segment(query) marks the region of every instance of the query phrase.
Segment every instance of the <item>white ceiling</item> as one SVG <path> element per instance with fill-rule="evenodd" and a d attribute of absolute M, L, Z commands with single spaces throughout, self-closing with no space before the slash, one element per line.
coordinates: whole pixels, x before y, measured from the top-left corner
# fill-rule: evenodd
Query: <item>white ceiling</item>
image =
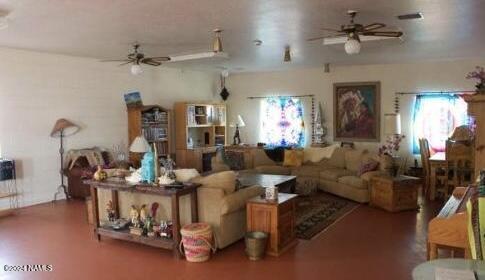
<path fill-rule="evenodd" d="M 369 64 L 464 58 L 485 57 L 484 15 L 485 0 L 300 0 L 138 0 L 0 0 L 0 8 L 11 11 L 9 28 L 0 32 L 0 46 L 103 59 L 124 57 L 130 49 L 130 42 L 140 41 L 147 56 L 158 56 L 207 50 L 211 48 L 211 29 L 224 28 L 223 39 L 224 50 L 232 57 L 227 60 L 200 61 L 176 65 L 203 69 L 223 66 L 236 71 L 255 71 L 304 67 L 321 67 L 324 63 L 339 64 Z M 363 24 L 382 22 L 405 33 L 404 41 L 392 40 L 377 42 L 365 42 L 359 55 L 349 56 L 344 53 L 343 45 L 322 46 L 320 41 L 307 43 L 306 38 L 329 34 L 320 30 L 321 27 L 337 28 L 348 21 L 346 12 L 349 8 L 360 11 L 356 21 Z M 395 16 L 418 11 L 424 13 L 424 20 L 400 21 Z M 287 44 L 291 45 L 293 62 L 282 63 L 284 48 Z M 253 39 L 261 39 L 264 45 L 257 47 L 252 44 Z"/>

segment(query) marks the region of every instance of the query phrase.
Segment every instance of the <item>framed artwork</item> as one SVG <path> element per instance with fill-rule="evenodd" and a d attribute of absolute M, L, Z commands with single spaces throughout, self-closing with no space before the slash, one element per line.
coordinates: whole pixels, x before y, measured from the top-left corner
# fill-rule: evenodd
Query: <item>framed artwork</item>
<path fill-rule="evenodd" d="M 351 83 L 334 83 L 334 141 L 359 142 L 378 142 L 380 139 L 380 82 L 355 82 Z"/>
<path fill-rule="evenodd" d="M 141 96 L 139 92 L 130 92 L 132 93 L 127 93 L 124 95 L 124 99 L 127 106 L 127 107 L 138 106 L 143 106 Z"/>

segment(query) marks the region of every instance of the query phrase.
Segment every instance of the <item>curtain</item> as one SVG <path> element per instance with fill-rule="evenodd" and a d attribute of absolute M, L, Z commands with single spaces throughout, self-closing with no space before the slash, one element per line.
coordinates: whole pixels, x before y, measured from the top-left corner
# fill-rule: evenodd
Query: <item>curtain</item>
<path fill-rule="evenodd" d="M 304 146 L 305 142 L 305 130 L 303 116 L 303 106 L 301 100 L 297 98 L 285 97 L 271 97 L 262 100 L 261 109 L 261 122 L 260 137 L 263 142 L 272 147 L 279 146 L 287 147 L 292 146 Z"/>
<path fill-rule="evenodd" d="M 429 141 L 430 148 L 436 152 L 441 152 L 445 151 L 445 145 L 446 141 L 457 126 L 468 124 L 467 103 L 460 97 L 456 95 L 418 95 L 415 101 L 413 117 L 413 152 L 419 155 L 419 138 L 425 138 Z"/>

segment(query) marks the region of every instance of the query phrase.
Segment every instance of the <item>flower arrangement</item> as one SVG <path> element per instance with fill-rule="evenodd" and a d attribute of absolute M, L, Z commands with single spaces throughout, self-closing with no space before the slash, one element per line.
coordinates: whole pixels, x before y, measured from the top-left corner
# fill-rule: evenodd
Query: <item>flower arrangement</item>
<path fill-rule="evenodd" d="M 485 72 L 484 67 L 476 66 L 475 69 L 475 71 L 470 72 L 467 74 L 466 79 L 470 79 L 477 80 L 476 88 L 478 93 L 485 93 Z"/>
<path fill-rule="evenodd" d="M 380 147 L 379 148 L 379 155 L 384 155 L 395 156 L 395 153 L 400 150 L 400 145 L 401 141 L 405 138 L 405 135 L 394 135 L 389 137 L 388 136 L 387 142 Z"/>

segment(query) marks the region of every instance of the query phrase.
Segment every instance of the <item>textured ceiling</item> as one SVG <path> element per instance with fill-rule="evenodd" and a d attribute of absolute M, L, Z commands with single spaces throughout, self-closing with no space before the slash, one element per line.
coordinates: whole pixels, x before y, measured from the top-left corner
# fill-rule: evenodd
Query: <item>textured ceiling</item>
<path fill-rule="evenodd" d="M 0 46 L 103 59 L 122 57 L 129 51 L 131 42 L 140 41 L 145 53 L 150 56 L 158 56 L 209 50 L 211 46 L 211 29 L 224 28 L 223 38 L 224 50 L 230 54 L 230 59 L 202 60 L 189 63 L 177 63 L 178 66 L 202 69 L 224 67 L 238 71 L 255 71 L 304 67 L 321 67 L 324 63 L 339 64 L 366 64 L 407 62 L 411 61 L 485 57 L 484 15 L 485 0 L 330 0 L 326 1 L 318 0 L 243 0 L 141 0 L 0 0 L 0 8 L 11 11 L 9 28 L 0 32 Z M 320 30 L 321 27 L 336 28 L 349 20 L 345 12 L 350 8 L 360 11 L 356 21 L 360 23 L 382 22 L 405 33 L 404 41 L 392 40 L 363 43 L 361 54 L 350 56 L 344 53 L 343 45 L 322 46 L 320 41 L 310 43 L 304 39 L 321 35 L 331 35 Z M 424 20 L 400 21 L 395 17 L 400 14 L 418 12 L 423 12 Z M 287 44 L 291 45 L 293 62 L 282 63 L 284 48 Z M 263 43 L 259 48 L 253 45 L 253 39 L 261 39 Z"/>

